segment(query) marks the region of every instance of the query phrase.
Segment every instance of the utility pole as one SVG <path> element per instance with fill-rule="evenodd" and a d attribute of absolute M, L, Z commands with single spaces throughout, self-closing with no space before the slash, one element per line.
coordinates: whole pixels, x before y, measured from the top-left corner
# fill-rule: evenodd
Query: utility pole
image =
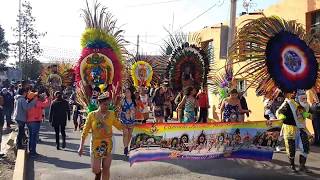
<path fill-rule="evenodd" d="M 229 24 L 228 41 L 228 46 L 229 48 L 232 44 L 234 38 L 235 30 L 236 14 L 236 12 L 237 0 L 230 0 L 230 20 Z"/>
<path fill-rule="evenodd" d="M 19 55 L 18 59 L 19 57 L 18 63 L 19 61 L 18 65 L 19 63 L 18 67 L 20 70 L 21 75 L 20 77 L 20 81 L 22 81 L 22 75 L 23 77 L 22 73 L 23 74 L 22 70 L 21 59 L 21 0 L 19 0 L 19 20 L 18 24 L 19 23 L 18 27 L 19 31 L 19 45 L 18 43 L 19 47 L 18 46 L 19 50 L 19 54 L 18 57 Z"/>
<path fill-rule="evenodd" d="M 228 41 L 228 51 L 232 44 L 234 39 L 235 31 L 236 14 L 236 12 L 237 0 L 230 0 L 230 20 L 229 24 Z M 231 73 L 233 69 L 233 63 L 231 59 L 228 59 L 227 62 L 227 69 L 228 73 Z"/>
<path fill-rule="evenodd" d="M 139 33 L 137 36 L 137 46 L 136 57 L 140 56 L 139 55 Z"/>

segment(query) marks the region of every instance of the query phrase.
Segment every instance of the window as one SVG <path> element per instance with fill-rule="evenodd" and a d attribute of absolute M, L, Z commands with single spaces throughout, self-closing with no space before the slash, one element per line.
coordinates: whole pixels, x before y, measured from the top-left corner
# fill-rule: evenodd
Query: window
<path fill-rule="evenodd" d="M 204 48 L 207 54 L 208 52 L 209 64 L 213 63 L 214 59 L 214 53 L 213 40 L 209 40 L 211 41 L 206 41 L 201 43 L 201 47 L 203 50 Z"/>
<path fill-rule="evenodd" d="M 214 54 L 213 41 L 212 40 L 208 42 L 207 51 L 208 52 L 209 64 L 213 63 L 214 59 Z"/>
<path fill-rule="evenodd" d="M 308 32 L 315 33 L 320 32 L 320 10 L 315 10 L 317 11 L 314 11 L 306 13 L 306 28 Z"/>
<path fill-rule="evenodd" d="M 247 89 L 246 82 L 246 81 L 242 79 L 238 79 L 240 80 L 237 80 L 237 90 L 238 92 L 242 92 L 246 90 Z M 246 96 L 246 93 L 243 95 Z"/>
<path fill-rule="evenodd" d="M 320 11 L 317 11 L 311 14 L 311 33 L 313 33 L 320 32 Z"/>

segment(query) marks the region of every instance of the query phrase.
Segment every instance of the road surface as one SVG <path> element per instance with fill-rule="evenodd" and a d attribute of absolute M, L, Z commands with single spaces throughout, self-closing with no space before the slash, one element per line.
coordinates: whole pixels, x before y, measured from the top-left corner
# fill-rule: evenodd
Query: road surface
<path fill-rule="evenodd" d="M 320 147 L 312 147 L 310 156 L 307 162 L 308 167 L 315 173 L 311 175 L 299 174 L 294 174 L 289 170 L 286 155 L 283 153 L 275 153 L 273 162 L 261 162 L 250 160 L 237 159 L 231 160 L 222 159 L 218 160 L 191 161 L 183 160 L 136 163 L 131 168 L 126 158 L 123 154 L 122 136 L 121 132 L 115 131 L 115 146 L 111 170 L 111 180 L 170 180 L 190 180 L 199 179 L 203 180 L 220 179 L 270 179 L 275 180 L 275 178 L 280 179 L 300 180 L 303 179 L 320 179 Z M 67 135 L 67 149 L 58 151 L 55 146 L 55 137 L 53 128 L 49 126 L 48 121 L 42 124 L 40 133 L 40 137 L 42 141 L 38 146 L 38 153 L 42 155 L 35 159 L 29 159 L 27 163 L 27 180 L 87 180 L 94 179 L 90 169 L 89 146 L 86 149 L 85 155 L 80 158 L 77 154 L 77 150 L 79 146 L 80 136 L 80 131 L 74 132 L 72 126 L 71 121 L 66 129 Z M 89 145 L 89 137 L 85 143 Z M 297 158 L 296 163 L 299 163 Z"/>

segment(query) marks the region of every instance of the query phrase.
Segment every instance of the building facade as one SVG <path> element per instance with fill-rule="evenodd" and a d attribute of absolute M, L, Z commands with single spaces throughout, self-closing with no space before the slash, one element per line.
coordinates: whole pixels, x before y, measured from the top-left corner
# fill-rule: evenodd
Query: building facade
<path fill-rule="evenodd" d="M 286 20 L 297 20 L 297 22 L 302 24 L 308 32 L 320 32 L 320 0 L 280 0 L 278 3 L 258 12 L 246 13 L 242 13 L 236 20 L 236 30 L 240 29 L 244 25 L 252 20 L 265 16 L 270 16 L 275 15 L 283 18 Z M 197 42 L 190 42 L 202 47 L 212 47 L 212 52 L 213 60 L 216 64 L 216 67 L 222 71 L 227 59 L 228 26 L 227 21 L 220 24 L 209 27 L 206 27 L 196 32 L 191 33 L 191 35 L 197 34 L 198 38 Z M 260 120 L 264 119 L 263 113 L 264 111 L 263 98 L 256 96 L 255 89 L 249 88 L 245 95 L 249 108 L 252 112 L 246 120 L 251 121 Z M 217 95 L 210 94 L 209 99 L 211 107 L 209 115 L 209 118 L 216 119 L 217 115 L 220 117 L 219 103 L 219 98 Z M 248 88 L 247 85 L 246 80 L 236 76 L 237 86 L 238 91 L 242 91 Z M 233 67 L 235 73 L 242 65 L 237 64 L 236 63 Z"/>

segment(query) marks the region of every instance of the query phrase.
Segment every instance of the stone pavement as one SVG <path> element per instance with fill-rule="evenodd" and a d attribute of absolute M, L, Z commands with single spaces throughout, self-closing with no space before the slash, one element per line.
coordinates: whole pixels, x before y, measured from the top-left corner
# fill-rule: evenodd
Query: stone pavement
<path fill-rule="evenodd" d="M 181 161 L 177 160 L 173 161 L 148 162 L 138 163 L 130 167 L 126 157 L 122 155 L 123 150 L 121 133 L 116 131 L 115 134 L 115 146 L 111 170 L 111 180 L 142 180 L 146 179 L 155 180 L 177 180 L 181 179 L 186 180 L 201 179 L 205 180 L 218 179 L 273 179 L 289 179 L 293 180 L 310 179 L 320 179 L 320 148 L 313 146 L 307 165 L 315 173 L 311 175 L 300 174 L 298 175 L 291 173 L 287 166 L 288 165 L 285 153 L 275 153 L 273 162 L 261 162 L 250 160 L 237 159 L 231 160 L 222 159 L 218 160 L 188 161 Z M 70 121 L 67 130 L 67 148 L 64 150 L 56 151 L 55 144 L 54 129 L 45 122 L 41 128 L 40 137 L 42 141 L 38 146 L 38 153 L 42 155 L 35 159 L 29 159 L 27 163 L 27 180 L 87 180 L 94 179 L 90 169 L 89 145 L 87 146 L 85 154 L 81 157 L 77 156 L 77 151 L 79 143 L 80 132 L 74 132 Z M 88 137 L 86 144 L 88 145 L 90 141 Z M 296 163 L 299 163 L 297 158 Z"/>

